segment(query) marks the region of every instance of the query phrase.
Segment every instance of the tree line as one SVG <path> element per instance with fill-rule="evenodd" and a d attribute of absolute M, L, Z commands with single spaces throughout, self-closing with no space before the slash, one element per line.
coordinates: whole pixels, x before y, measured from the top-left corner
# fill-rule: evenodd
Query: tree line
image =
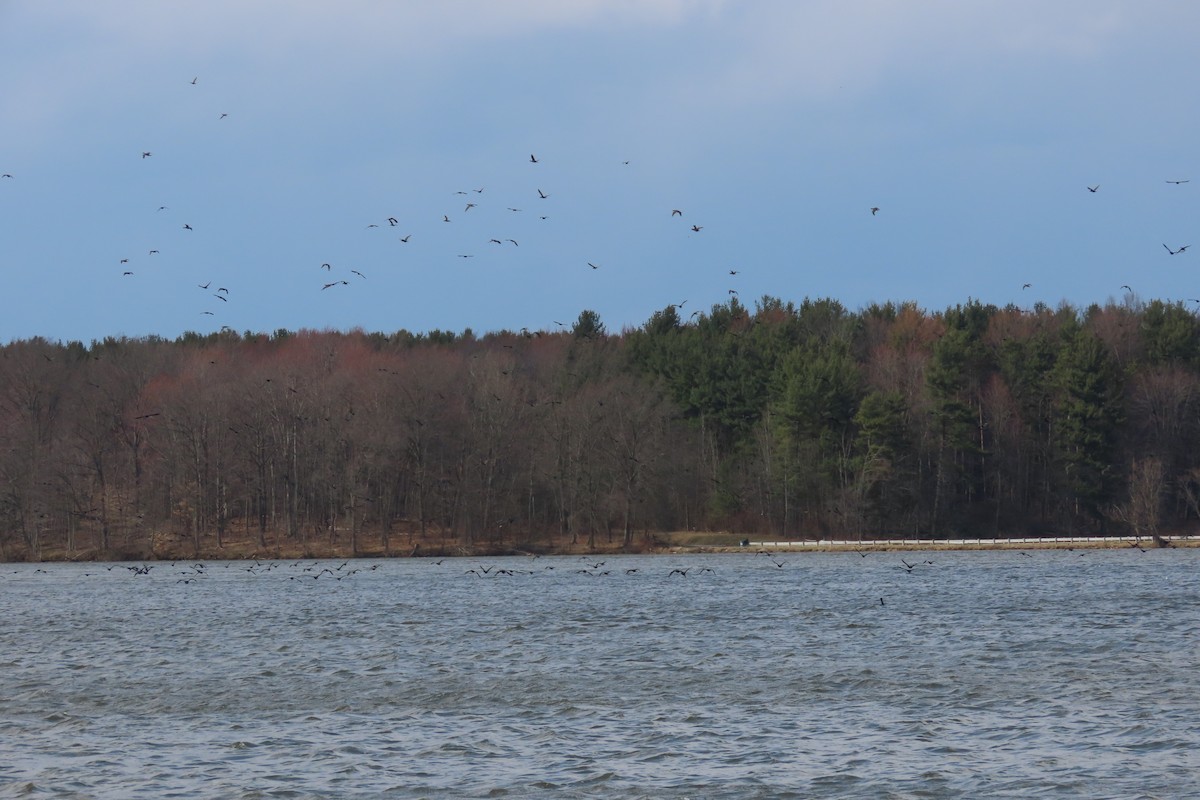
<path fill-rule="evenodd" d="M 936 313 L 910 303 L 873 305 L 853 313 L 830 298 L 791 303 L 765 296 L 751 310 L 735 299 L 683 318 L 681 306 L 667 306 L 638 328 L 610 334 L 595 311 L 583 311 L 570 329 L 494 333 L 236 332 L 62 343 L 33 337 L 0 347 L 0 559 L 85 555 L 147 557 L 166 544 L 210 551 L 232 541 L 252 542 L 264 552 L 322 542 L 353 552 L 402 552 L 477 545 L 541 548 L 641 545 L 657 532 L 723 530 L 788 538 L 1003 536 L 1129 531 L 1149 536 L 1200 518 L 1200 319 L 1180 303 L 1160 302 L 1001 309 L 972 300 Z"/>

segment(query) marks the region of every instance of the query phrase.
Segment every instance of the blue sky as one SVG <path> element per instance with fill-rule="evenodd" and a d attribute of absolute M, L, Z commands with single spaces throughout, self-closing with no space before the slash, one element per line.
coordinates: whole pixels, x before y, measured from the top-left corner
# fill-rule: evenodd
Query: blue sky
<path fill-rule="evenodd" d="M 835 297 L 854 311 L 872 302 L 911 301 L 932 311 L 973 298 L 1000 304 L 1121 302 L 1125 283 L 1143 300 L 1200 298 L 1200 168 L 1197 155 L 1200 4 L 1186 2 L 883 0 L 443 0 L 436 2 L 213 0 L 196 4 L 0 1 L 0 174 L 0 255 L 5 285 L 0 341 L 39 336 L 64 341 L 216 330 L 324 329 L 386 331 L 554 329 L 592 308 L 612 331 L 644 323 L 655 310 L 686 300 L 685 314 L 729 299 Z"/>

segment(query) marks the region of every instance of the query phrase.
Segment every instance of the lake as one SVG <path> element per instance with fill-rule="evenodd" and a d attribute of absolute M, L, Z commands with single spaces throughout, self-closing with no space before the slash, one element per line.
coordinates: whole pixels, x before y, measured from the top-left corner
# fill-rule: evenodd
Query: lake
<path fill-rule="evenodd" d="M 1129 550 L 820 553 L 322 561 L 117 564 L 0 564 L 0 797 L 109 798 L 761 798 L 1196 797 L 1200 790 L 1200 648 L 1200 549 Z"/>

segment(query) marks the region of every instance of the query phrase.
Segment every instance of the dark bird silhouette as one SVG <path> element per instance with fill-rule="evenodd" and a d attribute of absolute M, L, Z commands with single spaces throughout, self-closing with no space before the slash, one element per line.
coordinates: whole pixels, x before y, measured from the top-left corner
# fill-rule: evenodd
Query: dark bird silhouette
<path fill-rule="evenodd" d="M 879 207 L 871 207 L 870 210 L 872 216 L 875 216 L 880 209 Z"/>
<path fill-rule="evenodd" d="M 883 599 L 881 596 L 880 601 L 881 606 L 885 606 L 884 597 Z"/>
<path fill-rule="evenodd" d="M 1089 192 L 1094 193 L 1098 191 L 1099 185 L 1095 185 L 1097 186 L 1088 186 L 1087 188 Z"/>
<path fill-rule="evenodd" d="M 398 219 L 397 219 L 393 217 L 388 217 L 387 220 L 389 224 L 390 225 L 394 227 L 394 226 L 398 225 Z"/>
<path fill-rule="evenodd" d="M 1184 180 L 1167 180 L 1166 183 L 1178 185 L 1190 182 L 1189 178 Z"/>
<path fill-rule="evenodd" d="M 0 175 L 0 178 L 5 178 L 12 179 L 14 175 L 7 173 L 2 174 L 4 175 Z"/>
<path fill-rule="evenodd" d="M 587 262 L 587 265 L 593 269 L 594 270 L 598 270 L 599 266 L 591 262 Z"/>
<path fill-rule="evenodd" d="M 514 244 L 514 246 L 519 246 L 519 243 L 515 240 L 510 238 L 510 239 L 505 240 Z"/>
<path fill-rule="evenodd" d="M 677 568 L 672 570 L 668 575 L 669 577 L 675 574 L 679 574 L 686 577 L 691 568 Z"/>
<path fill-rule="evenodd" d="M 1023 291 L 1025 289 L 1031 288 L 1032 284 L 1030 283 L 1024 283 L 1022 287 Z"/>
<path fill-rule="evenodd" d="M 215 315 L 214 312 L 208 311 L 204 311 L 200 313 L 203 315 Z"/>
<path fill-rule="evenodd" d="M 221 113 L 219 117 L 219 119 L 223 119 L 227 117 L 229 115 L 226 113 Z"/>
<path fill-rule="evenodd" d="M 729 270 L 729 275 L 733 276 L 739 274 L 739 271 L 735 270 Z"/>
<path fill-rule="evenodd" d="M 209 281 L 204 284 L 200 285 L 197 286 L 202 289 L 207 289 L 211 285 L 211 281 Z"/>
<path fill-rule="evenodd" d="M 192 231 L 194 229 L 190 226 L 190 224 L 186 224 L 186 223 L 182 226 L 184 230 Z"/>
<path fill-rule="evenodd" d="M 475 256 L 472 254 L 459 254 L 458 257 L 461 258 L 471 258 Z"/>
<path fill-rule="evenodd" d="M 153 249 L 148 252 L 148 256 L 149 255 L 159 254 L 159 250 Z"/>
<path fill-rule="evenodd" d="M 124 264 L 128 263 L 129 259 L 125 258 L 123 259 L 121 259 L 119 263 Z"/>
<path fill-rule="evenodd" d="M 538 190 L 538 194 L 541 199 L 545 199 L 549 197 L 550 196 L 545 193 L 539 188 Z"/>
<path fill-rule="evenodd" d="M 362 278 L 365 279 L 365 275 L 359 271 L 357 270 L 352 269 L 351 271 L 352 273 L 357 275 Z"/>
<path fill-rule="evenodd" d="M 678 209 L 673 209 L 671 213 L 671 216 L 682 216 L 682 211 Z"/>
<path fill-rule="evenodd" d="M 450 221 L 448 215 L 444 215 L 443 218 L 443 222 L 449 223 Z"/>
<path fill-rule="evenodd" d="M 478 194 L 482 194 L 484 191 L 484 187 L 482 187 L 477 189 L 473 189 L 474 192 Z"/>
<path fill-rule="evenodd" d="M 1170 255 L 1173 255 L 1181 253 L 1187 250 L 1191 245 L 1185 245 L 1173 250 L 1168 246 L 1164 243 L 1163 245 Z"/>
<path fill-rule="evenodd" d="M 398 240 L 404 243 L 408 243 L 411 237 L 411 234 L 402 237 Z"/>
<path fill-rule="evenodd" d="M 1123 285 L 1119 288 L 1121 288 L 1127 291 L 1132 292 L 1132 288 L 1128 285 Z"/>
<path fill-rule="evenodd" d="M 227 298 L 224 296 L 220 294 L 215 293 L 213 296 L 217 298 L 222 300 L 223 302 L 227 302 Z"/>
<path fill-rule="evenodd" d="M 530 154 L 530 159 L 531 163 L 538 163 L 538 159 L 534 156 L 536 155 Z"/>
<path fill-rule="evenodd" d="M 141 156 L 142 159 L 144 159 L 152 156 L 152 153 L 148 151 L 142 151 Z"/>
<path fill-rule="evenodd" d="M 328 263 L 323 263 L 322 265 L 321 263 L 321 268 L 327 270 L 327 271 L 331 270 L 331 265 Z"/>
<path fill-rule="evenodd" d="M 228 294 L 229 290 L 226 288 L 222 287 L 218 287 L 217 291 L 219 292 L 223 292 L 227 294 Z"/>
<path fill-rule="evenodd" d="M 122 272 L 123 276 L 129 276 L 135 274 L 131 271 L 126 271 Z"/>
<path fill-rule="evenodd" d="M 198 80 L 198 76 L 196 77 L 194 77 L 190 83 L 193 85 L 196 85 Z"/>
<path fill-rule="evenodd" d="M 475 203 L 468 202 L 465 207 L 464 209 L 464 213 L 468 211 L 472 208 L 476 207 Z"/>
<path fill-rule="evenodd" d="M 703 226 L 694 225 L 690 227 L 693 232 L 699 232 L 702 228 Z"/>
<path fill-rule="evenodd" d="M 503 243 L 502 241 L 498 239 L 493 238 L 489 240 L 489 243 L 494 243 L 500 245 L 504 244 Z"/>

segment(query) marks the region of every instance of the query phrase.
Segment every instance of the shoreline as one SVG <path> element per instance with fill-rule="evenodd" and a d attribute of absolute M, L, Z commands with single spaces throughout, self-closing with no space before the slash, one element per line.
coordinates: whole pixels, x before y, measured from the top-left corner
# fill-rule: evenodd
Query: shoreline
<path fill-rule="evenodd" d="M 555 547 L 536 543 L 520 542 L 509 545 L 493 543 L 420 545 L 393 549 L 389 552 L 376 548 L 361 548 L 356 554 L 347 548 L 311 542 L 264 548 L 250 546 L 246 543 L 228 543 L 224 548 L 165 548 L 147 554 L 119 553 L 105 554 L 95 550 L 43 553 L 41 558 L 2 559 L 0 563 L 114 562 L 200 560 L 224 561 L 249 560 L 432 558 L 471 558 L 513 556 L 585 556 L 768 553 L 801 553 L 923 551 L 1134 549 L 1144 550 L 1200 547 L 1200 535 L 1173 535 L 1154 538 L 1129 536 L 1020 538 L 821 540 L 765 540 L 721 534 L 675 533 L 660 536 L 631 548 L 624 548 L 618 544 L 589 547 L 580 545 Z"/>

